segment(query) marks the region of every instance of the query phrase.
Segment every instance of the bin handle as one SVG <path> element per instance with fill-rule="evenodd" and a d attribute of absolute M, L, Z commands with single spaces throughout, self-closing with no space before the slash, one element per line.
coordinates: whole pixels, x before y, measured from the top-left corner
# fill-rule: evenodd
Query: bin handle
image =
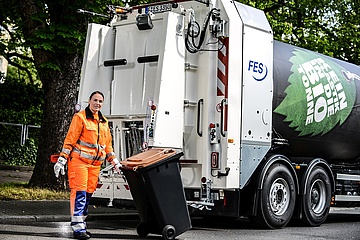
<path fill-rule="evenodd" d="M 197 133 L 201 138 L 202 136 L 202 130 L 200 130 L 201 118 L 201 109 L 200 105 L 203 105 L 203 99 L 199 99 L 197 106 L 198 108 L 197 126 Z"/>

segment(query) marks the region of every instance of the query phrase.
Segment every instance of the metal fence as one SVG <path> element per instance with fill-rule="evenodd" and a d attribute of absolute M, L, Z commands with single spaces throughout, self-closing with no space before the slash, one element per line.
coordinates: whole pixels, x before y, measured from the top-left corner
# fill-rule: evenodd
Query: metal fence
<path fill-rule="evenodd" d="M 19 137 L 21 146 L 22 145 L 24 145 L 27 138 L 28 139 L 29 137 L 29 132 L 33 131 L 31 130 L 36 130 L 40 129 L 41 126 L 31 125 L 22 124 L 10 123 L 0 122 L 1 125 L 3 125 L 15 127 L 21 129 L 21 131 L 19 131 Z M 33 133 L 36 134 L 38 133 Z"/>

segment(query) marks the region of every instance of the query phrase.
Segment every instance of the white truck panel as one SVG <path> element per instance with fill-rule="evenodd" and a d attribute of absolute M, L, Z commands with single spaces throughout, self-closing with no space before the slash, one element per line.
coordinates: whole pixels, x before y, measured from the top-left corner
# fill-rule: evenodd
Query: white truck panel
<path fill-rule="evenodd" d="M 272 100 L 272 75 L 268 74 L 272 72 L 272 55 L 273 50 L 272 45 L 272 38 L 271 34 L 265 32 L 261 32 L 245 26 L 244 31 L 244 49 L 249 49 L 249 51 L 244 51 L 243 74 L 243 110 L 243 121 L 241 135 L 242 139 L 242 143 L 247 144 L 265 145 L 270 146 L 271 142 L 271 130 Z"/>
<path fill-rule="evenodd" d="M 249 6 L 238 2 L 234 2 L 237 10 L 242 21 L 244 25 L 249 26 L 253 27 L 251 28 L 262 30 L 260 31 L 270 32 L 272 31 L 271 27 L 263 11 Z M 229 1 L 223 1 L 224 5 L 225 4 Z"/>
<path fill-rule="evenodd" d="M 240 141 L 241 113 L 241 102 L 242 94 L 241 90 L 242 84 L 242 47 L 243 37 L 241 33 L 243 32 L 243 23 L 239 17 L 234 4 L 229 1 L 221 1 L 224 7 L 226 13 L 229 19 L 228 25 L 229 29 L 229 47 L 228 74 L 229 83 L 228 84 L 228 97 L 227 101 L 228 113 L 228 124 L 225 141 L 224 145 L 228 148 L 221 147 L 226 154 L 226 166 L 230 168 L 229 174 L 226 178 L 226 188 L 239 188 L 240 148 Z"/>
<path fill-rule="evenodd" d="M 116 49 L 115 55 L 115 59 L 127 59 L 127 65 L 117 66 L 114 67 L 114 80 L 112 86 L 112 115 L 126 115 L 145 114 L 148 100 L 153 98 L 156 85 L 156 77 L 158 66 L 157 62 L 145 63 L 138 63 L 137 59 L 140 57 L 158 55 L 160 46 L 163 45 L 165 31 L 162 28 L 162 19 L 153 21 L 154 27 L 151 31 L 139 31 L 134 22 L 131 24 L 121 22 L 113 27 L 117 28 L 116 35 L 116 41 L 115 45 Z"/>
<path fill-rule="evenodd" d="M 105 96 L 105 100 L 101 111 L 106 115 L 110 114 L 110 103 L 111 99 L 110 90 L 111 82 L 113 78 L 113 73 L 112 68 L 106 67 L 103 64 L 105 60 L 114 59 L 114 34 L 111 27 L 92 23 L 88 27 L 84 56 L 81 74 L 81 77 L 87 84 L 80 84 L 78 101 L 81 105 L 83 110 L 88 104 L 89 97 L 92 92 L 97 90 L 103 92 Z"/>
<path fill-rule="evenodd" d="M 240 174 L 240 188 L 243 188 L 271 146 L 272 106 L 273 81 L 272 77 L 273 67 L 273 39 L 271 29 L 263 12 L 251 7 L 240 4 L 236 4 L 238 10 L 242 20 L 244 21 L 243 38 L 243 61 L 242 106 L 241 143 Z"/>
<path fill-rule="evenodd" d="M 173 12 L 170 12 L 164 15 L 164 23 L 162 27 L 165 33 L 164 37 L 165 42 L 160 49 L 159 64 L 159 70 L 157 75 L 157 79 L 160 80 L 160 86 L 158 94 L 158 103 L 154 136 L 154 146 L 165 147 L 182 148 L 183 142 L 183 110 L 185 90 L 185 73 L 184 69 L 185 65 L 185 49 L 183 36 L 183 32 L 178 31 L 177 29 L 182 29 L 184 24 L 183 20 L 183 16 Z"/>

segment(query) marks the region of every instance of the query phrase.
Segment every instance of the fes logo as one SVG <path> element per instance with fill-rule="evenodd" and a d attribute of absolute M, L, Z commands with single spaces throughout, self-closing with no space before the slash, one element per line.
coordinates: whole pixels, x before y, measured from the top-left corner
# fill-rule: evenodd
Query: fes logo
<path fill-rule="evenodd" d="M 268 69 L 267 66 L 260 62 L 255 61 L 251 60 L 249 60 L 248 71 L 250 71 L 252 72 L 252 76 L 254 80 L 259 81 L 263 81 L 266 77 L 268 73 Z"/>

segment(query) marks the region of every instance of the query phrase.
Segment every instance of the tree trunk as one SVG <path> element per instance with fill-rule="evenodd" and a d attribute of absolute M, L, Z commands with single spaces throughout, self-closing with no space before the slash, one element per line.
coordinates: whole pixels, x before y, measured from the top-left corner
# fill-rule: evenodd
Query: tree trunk
<path fill-rule="evenodd" d="M 83 39 L 86 33 L 86 19 L 76 13 L 77 6 L 75 4 L 81 5 L 86 1 L 64 1 L 57 0 L 46 1 L 46 8 L 43 1 L 31 0 L 19 0 L 19 5 L 22 22 L 22 31 L 27 43 L 31 48 L 36 68 L 43 85 L 44 93 L 43 120 L 42 118 L 41 132 L 35 167 L 29 185 L 45 188 L 54 189 L 67 189 L 67 180 L 66 175 L 56 180 L 53 169 L 54 164 L 50 162 L 50 156 L 54 154 L 59 154 L 64 140 L 74 113 L 74 107 L 77 101 L 77 91 L 82 62 Z M 84 36 L 78 34 L 82 32 Z"/>
<path fill-rule="evenodd" d="M 79 81 L 80 71 L 82 62 L 82 58 L 76 55 L 74 56 L 64 55 L 66 56 L 58 56 L 58 63 L 61 69 L 65 69 L 60 73 L 55 71 L 53 76 L 43 76 L 39 74 L 41 79 L 47 79 L 43 81 L 43 85 L 45 92 L 43 116 L 41 131 L 41 137 L 39 144 L 35 168 L 29 184 L 32 186 L 36 186 L 57 189 L 66 189 L 67 187 L 66 175 L 57 179 L 55 177 L 53 168 L 54 164 L 50 162 L 50 156 L 53 154 L 59 154 L 61 150 L 63 141 L 65 137 L 73 115 L 74 113 L 74 107 L 77 101 L 77 88 Z"/>

